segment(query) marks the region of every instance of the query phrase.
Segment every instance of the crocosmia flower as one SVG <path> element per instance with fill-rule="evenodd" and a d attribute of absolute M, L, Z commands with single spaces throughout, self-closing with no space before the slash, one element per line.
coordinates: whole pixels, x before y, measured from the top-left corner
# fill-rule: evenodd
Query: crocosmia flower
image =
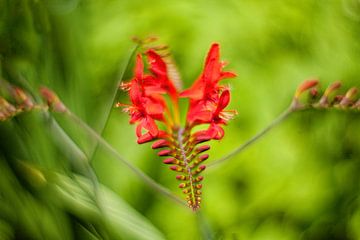
<path fill-rule="evenodd" d="M 210 140 L 219 140 L 223 138 L 224 134 L 223 126 L 237 113 L 233 110 L 225 110 L 230 101 L 230 91 L 227 87 L 220 84 L 220 80 L 235 77 L 235 73 L 222 71 L 226 64 L 220 60 L 219 44 L 215 43 L 211 46 L 205 62 L 204 70 L 190 88 L 182 91 L 176 87 L 169 75 L 168 65 L 164 58 L 153 49 L 149 49 L 143 54 L 138 54 L 136 60 L 134 77 L 130 81 L 121 85 L 122 89 L 128 90 L 131 105 L 119 104 L 130 116 L 130 123 L 136 125 L 137 142 L 140 144 L 153 141 L 152 148 L 159 149 L 158 155 L 166 158 L 163 163 L 170 165 L 170 169 L 179 173 L 176 177 L 180 182 L 179 187 L 186 196 L 186 200 L 190 208 L 196 210 L 200 207 L 202 182 L 201 172 L 206 168 L 203 163 L 209 156 L 205 152 L 211 148 L 204 143 Z M 186 123 L 180 124 L 179 98 L 187 98 L 189 102 L 189 107 L 186 117 Z M 144 72 L 144 66 L 143 55 L 147 61 L 148 71 Z M 198 125 L 205 125 L 204 130 L 193 130 Z"/>

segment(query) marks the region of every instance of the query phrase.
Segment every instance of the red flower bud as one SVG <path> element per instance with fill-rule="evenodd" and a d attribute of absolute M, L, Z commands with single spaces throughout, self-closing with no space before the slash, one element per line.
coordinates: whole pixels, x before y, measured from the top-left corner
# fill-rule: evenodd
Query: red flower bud
<path fill-rule="evenodd" d="M 302 84 L 301 83 L 295 93 L 294 97 L 297 98 L 299 98 L 302 93 L 307 90 L 313 87 L 314 87 L 318 84 L 318 80 L 305 80 Z"/>

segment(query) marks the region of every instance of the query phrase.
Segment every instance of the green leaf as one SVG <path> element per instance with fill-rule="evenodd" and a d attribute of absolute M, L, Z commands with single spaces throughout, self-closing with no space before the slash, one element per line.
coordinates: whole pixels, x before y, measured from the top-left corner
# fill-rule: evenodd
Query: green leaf
<path fill-rule="evenodd" d="M 91 196 L 92 188 L 91 180 L 77 175 L 74 179 L 57 173 L 54 188 L 60 198 L 60 202 L 66 210 L 78 217 L 87 221 L 91 218 L 96 223 L 98 223 L 99 219 L 103 219 L 105 222 L 110 234 L 116 236 L 116 238 L 131 239 L 147 239 L 152 240 L 161 239 L 165 239 L 164 235 L 147 219 L 112 191 L 103 185 L 99 185 L 98 193 L 98 203 L 102 210 L 98 208 L 93 196 Z"/>

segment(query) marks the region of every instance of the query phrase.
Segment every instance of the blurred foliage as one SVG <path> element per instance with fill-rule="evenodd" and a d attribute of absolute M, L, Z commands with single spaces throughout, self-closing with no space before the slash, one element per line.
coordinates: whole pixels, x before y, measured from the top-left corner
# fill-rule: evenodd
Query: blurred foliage
<path fill-rule="evenodd" d="M 254 146 L 224 164 L 205 171 L 203 207 L 198 215 L 170 201 L 146 186 L 122 164 L 100 148 L 73 122 L 66 120 L 59 113 L 52 116 L 39 112 L 24 113 L 9 121 L 0 123 L 0 239 L 202 239 L 360 239 L 360 134 L 359 114 L 333 111 L 313 111 L 295 114 Z M 268 1 L 258 0 L 194 1 L 58 0 L 0 0 L 0 43 L 1 79 L 25 89 L 39 101 L 38 89 L 42 84 L 55 90 L 67 107 L 100 133 L 124 156 L 161 184 L 176 191 L 175 175 L 168 171 L 148 145 L 137 146 L 133 127 L 128 124 L 126 115 L 117 110 L 112 110 L 114 94 L 124 69 L 126 80 L 132 76 L 132 66 L 126 67 L 135 45 L 130 40 L 134 35 L 142 37 L 154 34 L 170 46 L 186 87 L 201 73 L 206 51 L 212 42 L 220 42 L 222 50 L 222 58 L 230 62 L 227 68 L 236 71 L 240 77 L 228 81 L 233 93 L 231 108 L 239 110 L 239 116 L 227 126 L 225 138 L 221 142 L 213 143 L 209 162 L 227 153 L 265 126 L 289 104 L 297 85 L 304 79 L 315 76 L 320 78 L 323 87 L 336 80 L 341 80 L 346 87 L 359 85 L 360 67 L 360 0 L 338 0 Z M 123 102 L 127 101 L 124 93 L 117 93 L 117 99 Z"/>

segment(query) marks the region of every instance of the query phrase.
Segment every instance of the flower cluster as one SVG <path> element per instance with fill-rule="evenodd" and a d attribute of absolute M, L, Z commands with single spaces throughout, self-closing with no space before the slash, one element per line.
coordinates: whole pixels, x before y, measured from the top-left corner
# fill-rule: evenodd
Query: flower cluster
<path fill-rule="evenodd" d="M 170 169 L 180 173 L 175 177 L 182 182 L 178 185 L 186 195 L 188 205 L 195 210 L 199 208 L 201 200 L 201 190 L 203 177 L 199 174 L 206 168 L 201 163 L 209 157 L 205 152 L 210 149 L 209 145 L 197 145 L 212 139 L 219 140 L 225 135 L 222 127 L 235 115 L 237 111 L 225 110 L 230 101 L 230 90 L 219 83 L 222 79 L 235 77 L 235 73 L 222 71 L 225 63 L 220 61 L 219 45 L 215 43 L 211 47 L 205 62 L 204 71 L 189 89 L 182 91 L 176 88 L 174 82 L 170 79 L 168 66 L 164 59 L 154 49 L 150 49 L 145 52 L 149 69 L 148 73 L 144 73 L 144 64 L 141 53 L 136 56 L 135 75 L 130 82 L 120 84 L 121 88 L 128 91 L 132 105 L 118 103 L 117 106 L 122 106 L 130 116 L 130 124 L 137 124 L 136 133 L 139 144 L 156 140 L 152 145 L 153 149 L 162 149 L 157 155 L 167 157 L 163 162 L 171 165 Z M 180 125 L 179 98 L 189 98 L 189 107 L 185 124 Z M 208 125 L 207 129 L 194 131 L 194 127 L 204 124 Z"/>
<path fill-rule="evenodd" d="M 332 108 L 344 110 L 360 110 L 360 99 L 357 98 L 358 92 L 358 88 L 352 87 L 347 90 L 345 94 L 339 94 L 338 92 L 342 85 L 340 81 L 337 81 L 330 84 L 321 95 L 317 87 L 320 81 L 314 79 L 304 81 L 298 88 L 295 93 L 292 105 L 293 110 L 298 110 L 310 108 L 323 109 L 327 109 Z M 301 95 L 308 90 L 309 97 L 306 102 L 301 102 L 300 99 Z"/>
<path fill-rule="evenodd" d="M 29 112 L 35 110 L 41 110 L 46 111 L 50 109 L 55 112 L 63 113 L 67 111 L 66 107 L 60 100 L 56 94 L 51 90 L 45 87 L 41 87 L 39 91 L 43 98 L 46 102 L 46 104 L 40 103 L 36 103 L 28 92 L 24 91 L 22 88 L 8 84 L 3 83 L 6 87 L 7 99 L 1 96 L 0 97 L 0 121 L 5 121 L 10 119 L 22 113 Z"/>

